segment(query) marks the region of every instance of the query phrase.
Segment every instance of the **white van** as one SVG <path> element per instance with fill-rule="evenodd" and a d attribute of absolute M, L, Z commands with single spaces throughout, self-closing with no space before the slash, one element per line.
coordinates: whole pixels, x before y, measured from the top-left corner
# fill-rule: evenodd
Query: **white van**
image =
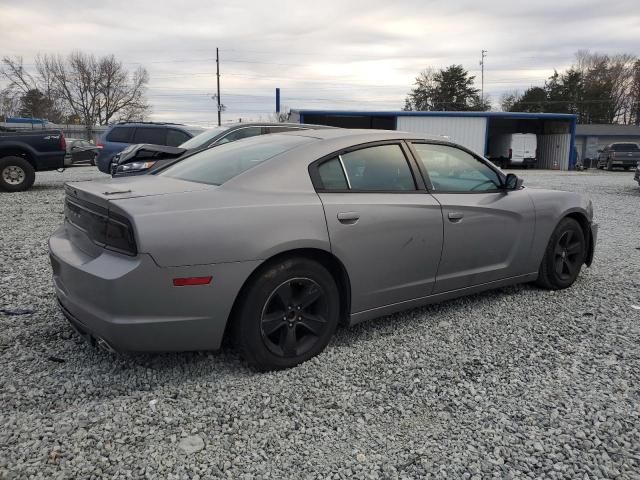
<path fill-rule="evenodd" d="M 490 138 L 489 155 L 491 161 L 503 168 L 510 166 L 521 166 L 525 168 L 535 166 L 537 161 L 537 138 L 536 134 L 530 133 L 515 133 L 509 134 L 494 135 Z"/>

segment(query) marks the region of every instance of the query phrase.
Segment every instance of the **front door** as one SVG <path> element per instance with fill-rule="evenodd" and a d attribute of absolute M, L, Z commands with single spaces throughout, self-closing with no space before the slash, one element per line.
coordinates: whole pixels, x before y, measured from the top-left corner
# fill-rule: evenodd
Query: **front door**
<path fill-rule="evenodd" d="M 427 174 L 433 195 L 442 206 L 444 226 L 444 237 L 442 258 L 438 271 L 434 293 L 441 293 L 530 273 L 526 271 L 533 240 L 535 220 L 535 209 L 529 196 L 525 189 L 507 191 L 499 188 L 501 184 L 500 175 L 482 159 L 463 150 L 447 145 L 414 143 L 413 147 Z"/>
<path fill-rule="evenodd" d="M 321 183 L 318 189 L 325 211 L 332 251 L 342 261 L 349 272 L 351 283 L 351 314 L 379 307 L 430 295 L 433 290 L 438 263 L 441 255 L 443 232 L 441 206 L 426 190 L 417 188 L 407 157 L 408 151 L 398 143 L 362 147 L 337 155 L 324 161 L 317 166 L 316 181 Z"/>

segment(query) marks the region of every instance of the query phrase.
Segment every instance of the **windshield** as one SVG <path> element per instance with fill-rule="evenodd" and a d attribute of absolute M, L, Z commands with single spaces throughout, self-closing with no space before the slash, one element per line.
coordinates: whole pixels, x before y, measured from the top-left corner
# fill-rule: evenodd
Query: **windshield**
<path fill-rule="evenodd" d="M 612 150 L 617 151 L 636 151 L 640 150 L 640 148 L 637 144 L 631 143 L 619 143 L 617 144 L 612 144 Z"/>
<path fill-rule="evenodd" d="M 314 141 L 313 138 L 294 135 L 275 135 L 257 136 L 217 146 L 197 153 L 181 161 L 159 173 L 159 175 L 184 180 L 216 185 L 220 185 L 249 169 L 271 158 L 301 145 Z"/>
<path fill-rule="evenodd" d="M 197 135 L 188 140 L 180 145 L 181 148 L 192 149 L 200 147 L 206 144 L 213 138 L 229 129 L 230 128 L 222 126 L 208 129 Z"/>

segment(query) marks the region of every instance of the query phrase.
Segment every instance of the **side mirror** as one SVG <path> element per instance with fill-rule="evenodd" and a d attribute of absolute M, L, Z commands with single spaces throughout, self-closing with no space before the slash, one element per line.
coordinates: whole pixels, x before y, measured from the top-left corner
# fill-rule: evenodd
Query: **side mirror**
<path fill-rule="evenodd" d="M 509 173 L 506 177 L 504 184 L 504 189 L 507 190 L 516 190 L 522 187 L 523 183 L 523 179 L 522 179 L 518 177 L 514 174 L 513 173 Z"/>

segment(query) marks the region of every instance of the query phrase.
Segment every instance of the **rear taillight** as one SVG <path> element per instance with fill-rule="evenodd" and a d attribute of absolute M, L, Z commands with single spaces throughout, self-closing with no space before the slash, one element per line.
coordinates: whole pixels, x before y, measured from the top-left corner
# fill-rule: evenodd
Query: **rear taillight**
<path fill-rule="evenodd" d="M 61 133 L 59 139 L 59 143 L 58 143 L 60 151 L 61 150 L 66 150 L 66 140 L 64 136 L 65 135 Z"/>
<path fill-rule="evenodd" d="M 101 149 L 105 147 L 104 146 L 102 143 L 98 143 L 97 142 L 96 147 Z"/>
<path fill-rule="evenodd" d="M 68 221 L 79 229 L 85 232 L 92 241 L 96 244 L 110 250 L 133 256 L 137 255 L 137 249 L 132 226 L 129 220 L 102 207 L 77 199 L 67 198 L 65 204 L 65 216 Z"/>
<path fill-rule="evenodd" d="M 125 218 L 112 212 L 109 212 L 109 216 L 107 220 L 105 234 L 105 248 L 129 255 L 133 256 L 137 254 L 137 250 L 132 227 L 129 221 Z"/>
<path fill-rule="evenodd" d="M 512 150 L 513 149 L 509 148 L 509 153 L 508 158 L 511 159 L 512 159 Z"/>

